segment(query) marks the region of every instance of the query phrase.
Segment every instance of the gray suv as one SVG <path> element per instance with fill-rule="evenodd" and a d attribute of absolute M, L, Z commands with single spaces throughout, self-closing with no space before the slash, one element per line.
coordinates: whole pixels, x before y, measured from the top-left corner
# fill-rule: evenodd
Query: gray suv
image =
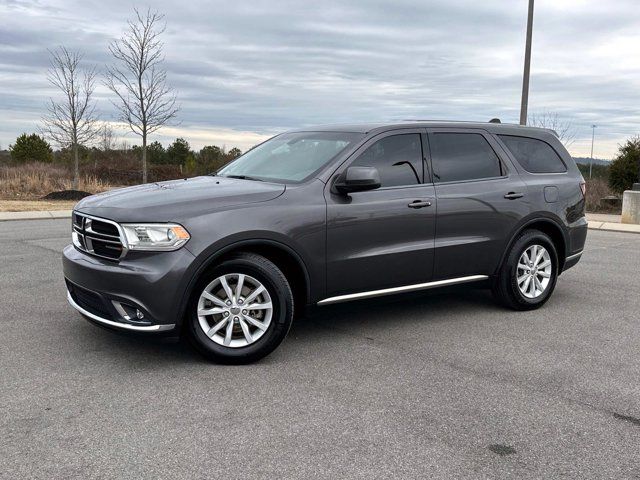
<path fill-rule="evenodd" d="M 63 263 L 69 303 L 90 321 L 107 328 L 131 332 L 185 335 L 200 352 L 217 362 L 247 363 L 271 353 L 284 339 L 295 317 L 310 305 L 322 305 L 464 283 L 485 282 L 499 302 L 517 311 L 538 308 L 550 298 L 559 275 L 580 260 L 587 232 L 583 178 L 567 151 L 551 130 L 492 123 L 416 122 L 397 124 L 324 126 L 287 132 L 265 141 L 212 175 L 125 188 L 89 197 L 77 204 L 72 217 L 72 244 L 64 248 Z"/>

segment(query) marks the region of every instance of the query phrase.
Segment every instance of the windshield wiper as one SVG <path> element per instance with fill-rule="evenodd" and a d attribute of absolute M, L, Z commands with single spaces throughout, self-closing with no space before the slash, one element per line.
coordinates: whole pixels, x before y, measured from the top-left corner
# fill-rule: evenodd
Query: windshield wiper
<path fill-rule="evenodd" d="M 265 181 L 259 178 L 245 175 L 236 175 L 230 174 L 232 175 L 220 175 L 227 178 L 228 178 L 240 179 L 258 181 Z"/>

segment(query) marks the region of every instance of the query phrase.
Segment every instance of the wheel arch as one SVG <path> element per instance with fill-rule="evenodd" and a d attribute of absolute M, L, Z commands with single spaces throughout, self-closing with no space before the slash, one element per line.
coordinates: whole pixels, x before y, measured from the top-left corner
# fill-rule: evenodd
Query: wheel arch
<path fill-rule="evenodd" d="M 289 282 L 294 298 L 294 312 L 301 312 L 309 301 L 310 295 L 310 278 L 308 270 L 303 260 L 297 252 L 289 246 L 276 240 L 263 238 L 265 239 L 252 239 L 235 241 L 210 253 L 203 254 L 203 259 L 198 264 L 194 271 L 190 275 L 188 284 L 183 294 L 178 313 L 177 323 L 182 324 L 190 300 L 197 282 L 203 274 L 217 263 L 232 255 L 242 252 L 258 254 L 273 262 L 283 273 Z"/>
<path fill-rule="evenodd" d="M 535 216 L 527 219 L 514 229 L 504 250 L 499 264 L 496 270 L 497 273 L 504 263 L 510 249 L 520 234 L 524 231 L 530 229 L 535 229 L 541 231 L 549 236 L 554 244 L 558 255 L 559 269 L 559 273 L 562 273 L 564 266 L 567 253 L 568 240 L 567 235 L 560 222 L 552 217 L 546 217 Z"/>

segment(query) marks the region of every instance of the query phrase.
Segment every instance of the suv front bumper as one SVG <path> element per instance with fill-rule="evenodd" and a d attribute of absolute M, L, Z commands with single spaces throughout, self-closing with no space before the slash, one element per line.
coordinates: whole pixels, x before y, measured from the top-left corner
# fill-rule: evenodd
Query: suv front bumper
<path fill-rule="evenodd" d="M 83 316 L 89 320 L 96 322 L 101 325 L 115 329 L 139 332 L 154 332 L 169 331 L 175 329 L 175 324 L 148 324 L 150 325 L 140 324 L 126 323 L 122 321 L 116 321 L 105 318 L 108 315 L 102 316 L 93 313 L 79 305 L 73 297 L 69 290 L 67 293 L 67 299 L 70 305 L 78 311 Z"/>
<path fill-rule="evenodd" d="M 63 250 L 63 269 L 67 287 L 67 298 L 70 304 L 90 321 L 111 329 L 133 332 L 147 333 L 172 332 L 180 322 L 181 313 L 180 307 L 186 288 L 186 271 L 195 258 L 186 248 L 171 252 L 131 254 L 118 262 L 100 259 L 79 251 L 72 244 Z"/>

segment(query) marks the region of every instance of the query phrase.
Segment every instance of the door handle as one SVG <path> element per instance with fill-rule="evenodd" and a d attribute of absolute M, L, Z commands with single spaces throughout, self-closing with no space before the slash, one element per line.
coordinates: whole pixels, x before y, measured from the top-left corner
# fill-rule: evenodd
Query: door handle
<path fill-rule="evenodd" d="M 506 199 L 510 199 L 511 200 L 521 198 L 525 195 L 524 194 L 519 192 L 510 192 L 504 195 L 505 200 Z"/>
<path fill-rule="evenodd" d="M 431 202 L 429 201 L 420 200 L 416 200 L 408 204 L 408 207 L 416 209 L 431 206 Z"/>

